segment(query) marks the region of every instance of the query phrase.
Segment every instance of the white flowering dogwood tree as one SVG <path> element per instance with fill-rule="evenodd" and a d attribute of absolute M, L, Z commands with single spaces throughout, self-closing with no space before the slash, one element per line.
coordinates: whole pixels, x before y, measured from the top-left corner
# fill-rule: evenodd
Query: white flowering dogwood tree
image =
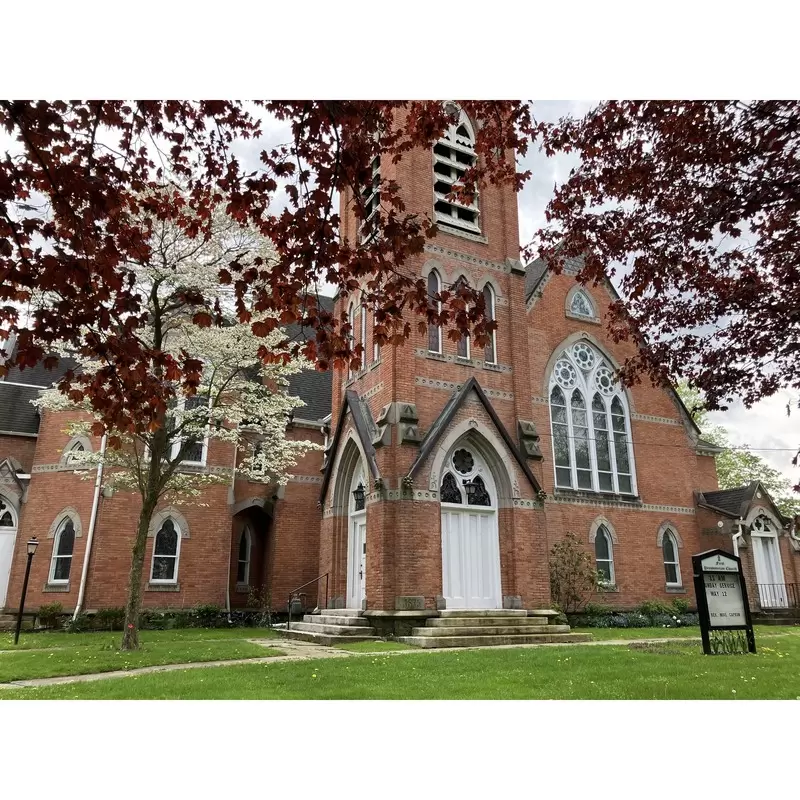
<path fill-rule="evenodd" d="M 285 484 L 287 472 L 306 451 L 319 447 L 310 442 L 287 440 L 286 427 L 290 416 L 302 401 L 287 394 L 287 377 L 311 366 L 300 357 L 288 357 L 286 332 L 277 327 L 265 337 L 253 334 L 253 326 L 266 316 L 248 308 L 244 323 L 218 281 L 219 268 L 238 257 L 258 258 L 268 266 L 274 254 L 270 241 L 230 220 L 220 208 L 214 211 L 210 235 L 192 238 L 173 224 L 150 219 L 145 226 L 150 236 L 146 259 L 128 263 L 128 279 L 139 287 L 145 312 L 129 322 L 130 335 L 147 351 L 153 379 L 170 385 L 171 402 L 156 421 L 123 430 L 105 427 L 93 399 L 102 395 L 102 383 L 115 379 L 113 365 L 87 357 L 77 357 L 82 386 L 92 385 L 92 392 L 47 390 L 37 402 L 47 411 L 76 413 L 76 420 L 69 424 L 70 434 L 105 433 L 107 445 L 104 451 L 70 453 L 71 463 L 91 469 L 103 464 L 103 485 L 139 493 L 141 506 L 132 552 L 122 649 L 137 649 L 142 577 L 148 530 L 155 510 L 164 502 L 198 502 L 205 486 L 230 481 L 232 468 L 245 478 L 273 485 Z M 232 454 L 227 466 L 205 467 L 208 445 L 215 441 L 229 443 Z M 197 363 L 191 375 L 171 368 L 179 359 L 183 365 Z"/>

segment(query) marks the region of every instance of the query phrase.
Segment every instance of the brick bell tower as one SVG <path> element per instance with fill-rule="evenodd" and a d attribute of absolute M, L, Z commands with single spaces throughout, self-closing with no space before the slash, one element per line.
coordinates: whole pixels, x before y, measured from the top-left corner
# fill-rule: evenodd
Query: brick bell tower
<path fill-rule="evenodd" d="M 462 280 L 484 292 L 488 308 L 498 324 L 493 344 L 476 348 L 468 339 L 452 342 L 446 330 L 432 329 L 422 335 L 413 324 L 411 337 L 401 346 L 374 346 L 371 311 L 361 307 L 358 292 L 336 298 L 337 311 L 348 310 L 357 340 L 365 342 L 365 362 L 360 372 L 334 371 L 331 433 L 323 467 L 320 572 L 330 571 L 329 607 L 365 610 L 369 617 L 398 620 L 428 615 L 444 608 L 545 608 L 550 602 L 544 515 L 541 499 L 541 456 L 533 423 L 524 267 L 520 260 L 517 195 L 512 186 L 482 185 L 473 205 L 465 206 L 446 200 L 451 186 L 475 160 L 475 125 L 459 107 L 450 104 L 452 124 L 434 148 L 411 151 L 397 164 L 376 158 L 373 175 L 397 181 L 409 212 L 428 215 L 436 221 L 439 233 L 425 245 L 424 253 L 407 261 L 406 270 L 425 279 L 432 293 Z M 342 236 L 355 240 L 359 223 L 352 213 L 351 196 L 341 197 Z M 368 206 L 376 209 L 380 199 L 372 186 L 363 193 Z"/>

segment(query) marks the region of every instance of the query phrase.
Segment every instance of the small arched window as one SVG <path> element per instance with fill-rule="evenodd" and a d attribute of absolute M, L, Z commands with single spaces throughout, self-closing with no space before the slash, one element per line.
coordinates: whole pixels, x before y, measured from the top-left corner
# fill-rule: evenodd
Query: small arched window
<path fill-rule="evenodd" d="M 483 293 L 485 308 L 486 320 L 492 322 L 496 320 L 495 295 L 491 285 L 487 284 L 484 288 Z M 487 364 L 497 364 L 496 335 L 496 331 L 492 331 L 490 335 L 490 341 L 486 344 L 484 357 Z"/>
<path fill-rule="evenodd" d="M 625 494 L 636 494 L 628 409 L 624 395 L 617 383 L 611 368 L 597 349 L 583 339 L 563 350 L 556 361 L 550 380 L 550 408 L 554 453 L 556 487 Z"/>
<path fill-rule="evenodd" d="M 348 339 L 351 352 L 354 350 L 355 346 L 356 316 L 355 307 L 355 303 L 351 303 L 348 312 L 348 318 L 349 330 Z M 352 365 L 348 359 L 348 380 L 353 377 Z"/>
<path fill-rule="evenodd" d="M 0 495 L 0 528 L 16 528 L 17 526 L 15 514 L 13 509 L 10 504 Z"/>
<path fill-rule="evenodd" d="M 380 360 L 380 345 L 377 340 L 375 329 L 377 322 L 378 301 L 375 301 L 372 314 L 372 324 L 373 328 L 372 335 L 372 360 L 374 364 Z"/>
<path fill-rule="evenodd" d="M 594 305 L 592 300 L 585 290 L 579 288 L 571 296 L 569 301 L 568 310 L 570 314 L 579 317 L 590 319 L 595 319 L 597 316 Z"/>
<path fill-rule="evenodd" d="M 362 350 L 361 353 L 361 367 L 362 371 L 366 367 L 367 359 L 367 307 L 363 302 L 360 307 L 360 342 Z"/>
<path fill-rule="evenodd" d="M 252 540 L 251 532 L 249 526 L 245 525 L 242 530 L 240 537 L 239 545 L 237 571 L 237 584 L 244 585 L 249 585 L 250 562 L 251 558 Z"/>
<path fill-rule="evenodd" d="M 457 350 L 457 354 L 458 358 L 466 359 L 470 359 L 470 339 L 468 335 L 463 335 L 458 339 Z M 452 292 L 455 296 L 462 286 L 468 285 L 463 275 L 456 280 L 452 287 Z"/>
<path fill-rule="evenodd" d="M 477 192 L 470 202 L 447 200 L 454 187 L 460 185 L 466 171 L 475 166 L 477 159 L 475 151 L 475 138 L 471 123 L 465 113 L 454 104 L 450 103 L 445 107 L 451 122 L 443 136 L 435 145 L 433 151 L 434 209 L 436 222 L 446 228 L 458 229 L 474 233 L 481 233 Z"/>
<path fill-rule="evenodd" d="M 440 277 L 436 270 L 432 270 L 428 275 L 427 280 L 427 288 L 428 304 L 431 309 L 437 312 L 441 312 L 441 303 L 437 300 L 441 287 Z M 442 344 L 441 329 L 440 325 L 428 324 L 428 351 L 437 354 L 441 354 L 442 350 Z"/>
<path fill-rule="evenodd" d="M 613 544 L 611 535 L 605 525 L 600 525 L 597 530 L 595 538 L 595 551 L 596 569 L 599 574 L 601 584 L 608 585 L 615 585 L 615 575 L 613 555 Z"/>
<path fill-rule="evenodd" d="M 63 458 L 63 462 L 65 466 L 76 466 L 81 463 L 79 454 L 86 451 L 85 445 L 80 441 L 76 441 L 65 451 Z"/>
<path fill-rule="evenodd" d="M 662 543 L 662 550 L 667 586 L 681 586 L 681 578 L 677 544 L 674 533 L 669 529 L 664 532 Z"/>
<path fill-rule="evenodd" d="M 67 516 L 62 522 L 54 538 L 53 551 L 50 570 L 49 583 L 58 584 L 65 584 L 69 582 L 75 539 L 75 527 L 72 519 Z"/>
<path fill-rule="evenodd" d="M 155 537 L 152 560 L 150 581 L 153 583 L 170 584 L 177 582 L 179 555 L 181 537 L 177 526 L 171 518 L 167 518 L 162 524 Z"/>

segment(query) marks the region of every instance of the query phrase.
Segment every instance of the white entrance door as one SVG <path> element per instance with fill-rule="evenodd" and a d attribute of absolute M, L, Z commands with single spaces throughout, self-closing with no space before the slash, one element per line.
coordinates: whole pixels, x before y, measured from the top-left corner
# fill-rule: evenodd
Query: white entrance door
<path fill-rule="evenodd" d="M 0 610 L 7 604 L 7 591 L 13 555 L 16 536 L 16 529 L 11 527 L 0 527 Z"/>
<path fill-rule="evenodd" d="M 788 607 L 787 593 L 784 581 L 778 538 L 774 536 L 762 536 L 752 535 L 752 543 L 760 604 L 762 608 L 783 608 Z"/>
<path fill-rule="evenodd" d="M 470 507 L 456 508 L 443 506 L 441 517 L 443 593 L 447 608 L 476 609 L 493 609 L 502 607 L 500 572 L 499 544 L 496 512 L 492 510 L 480 511 Z"/>
<path fill-rule="evenodd" d="M 347 608 L 363 608 L 366 597 L 366 513 L 360 513 L 351 515 L 350 524 L 350 532 L 348 544 L 348 569 Z"/>

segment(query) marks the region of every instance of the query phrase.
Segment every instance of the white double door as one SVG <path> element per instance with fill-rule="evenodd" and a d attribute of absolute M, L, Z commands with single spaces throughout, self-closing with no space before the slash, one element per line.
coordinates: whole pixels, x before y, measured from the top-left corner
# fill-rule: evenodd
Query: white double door
<path fill-rule="evenodd" d="M 9 527 L 0 527 L 0 610 L 8 603 L 7 592 L 16 536 L 16 529 Z"/>
<path fill-rule="evenodd" d="M 366 512 L 351 513 L 348 541 L 347 608 L 363 608 L 366 594 Z"/>
<path fill-rule="evenodd" d="M 781 560 L 778 538 L 774 536 L 761 536 L 753 535 L 751 539 L 755 565 L 756 579 L 758 587 L 760 604 L 762 608 L 783 608 L 788 607 L 788 601 Z"/>
<path fill-rule="evenodd" d="M 494 510 L 476 510 L 471 507 L 446 507 L 443 503 L 441 517 L 443 593 L 447 609 L 496 609 L 502 607 L 499 546 L 497 515 Z"/>

